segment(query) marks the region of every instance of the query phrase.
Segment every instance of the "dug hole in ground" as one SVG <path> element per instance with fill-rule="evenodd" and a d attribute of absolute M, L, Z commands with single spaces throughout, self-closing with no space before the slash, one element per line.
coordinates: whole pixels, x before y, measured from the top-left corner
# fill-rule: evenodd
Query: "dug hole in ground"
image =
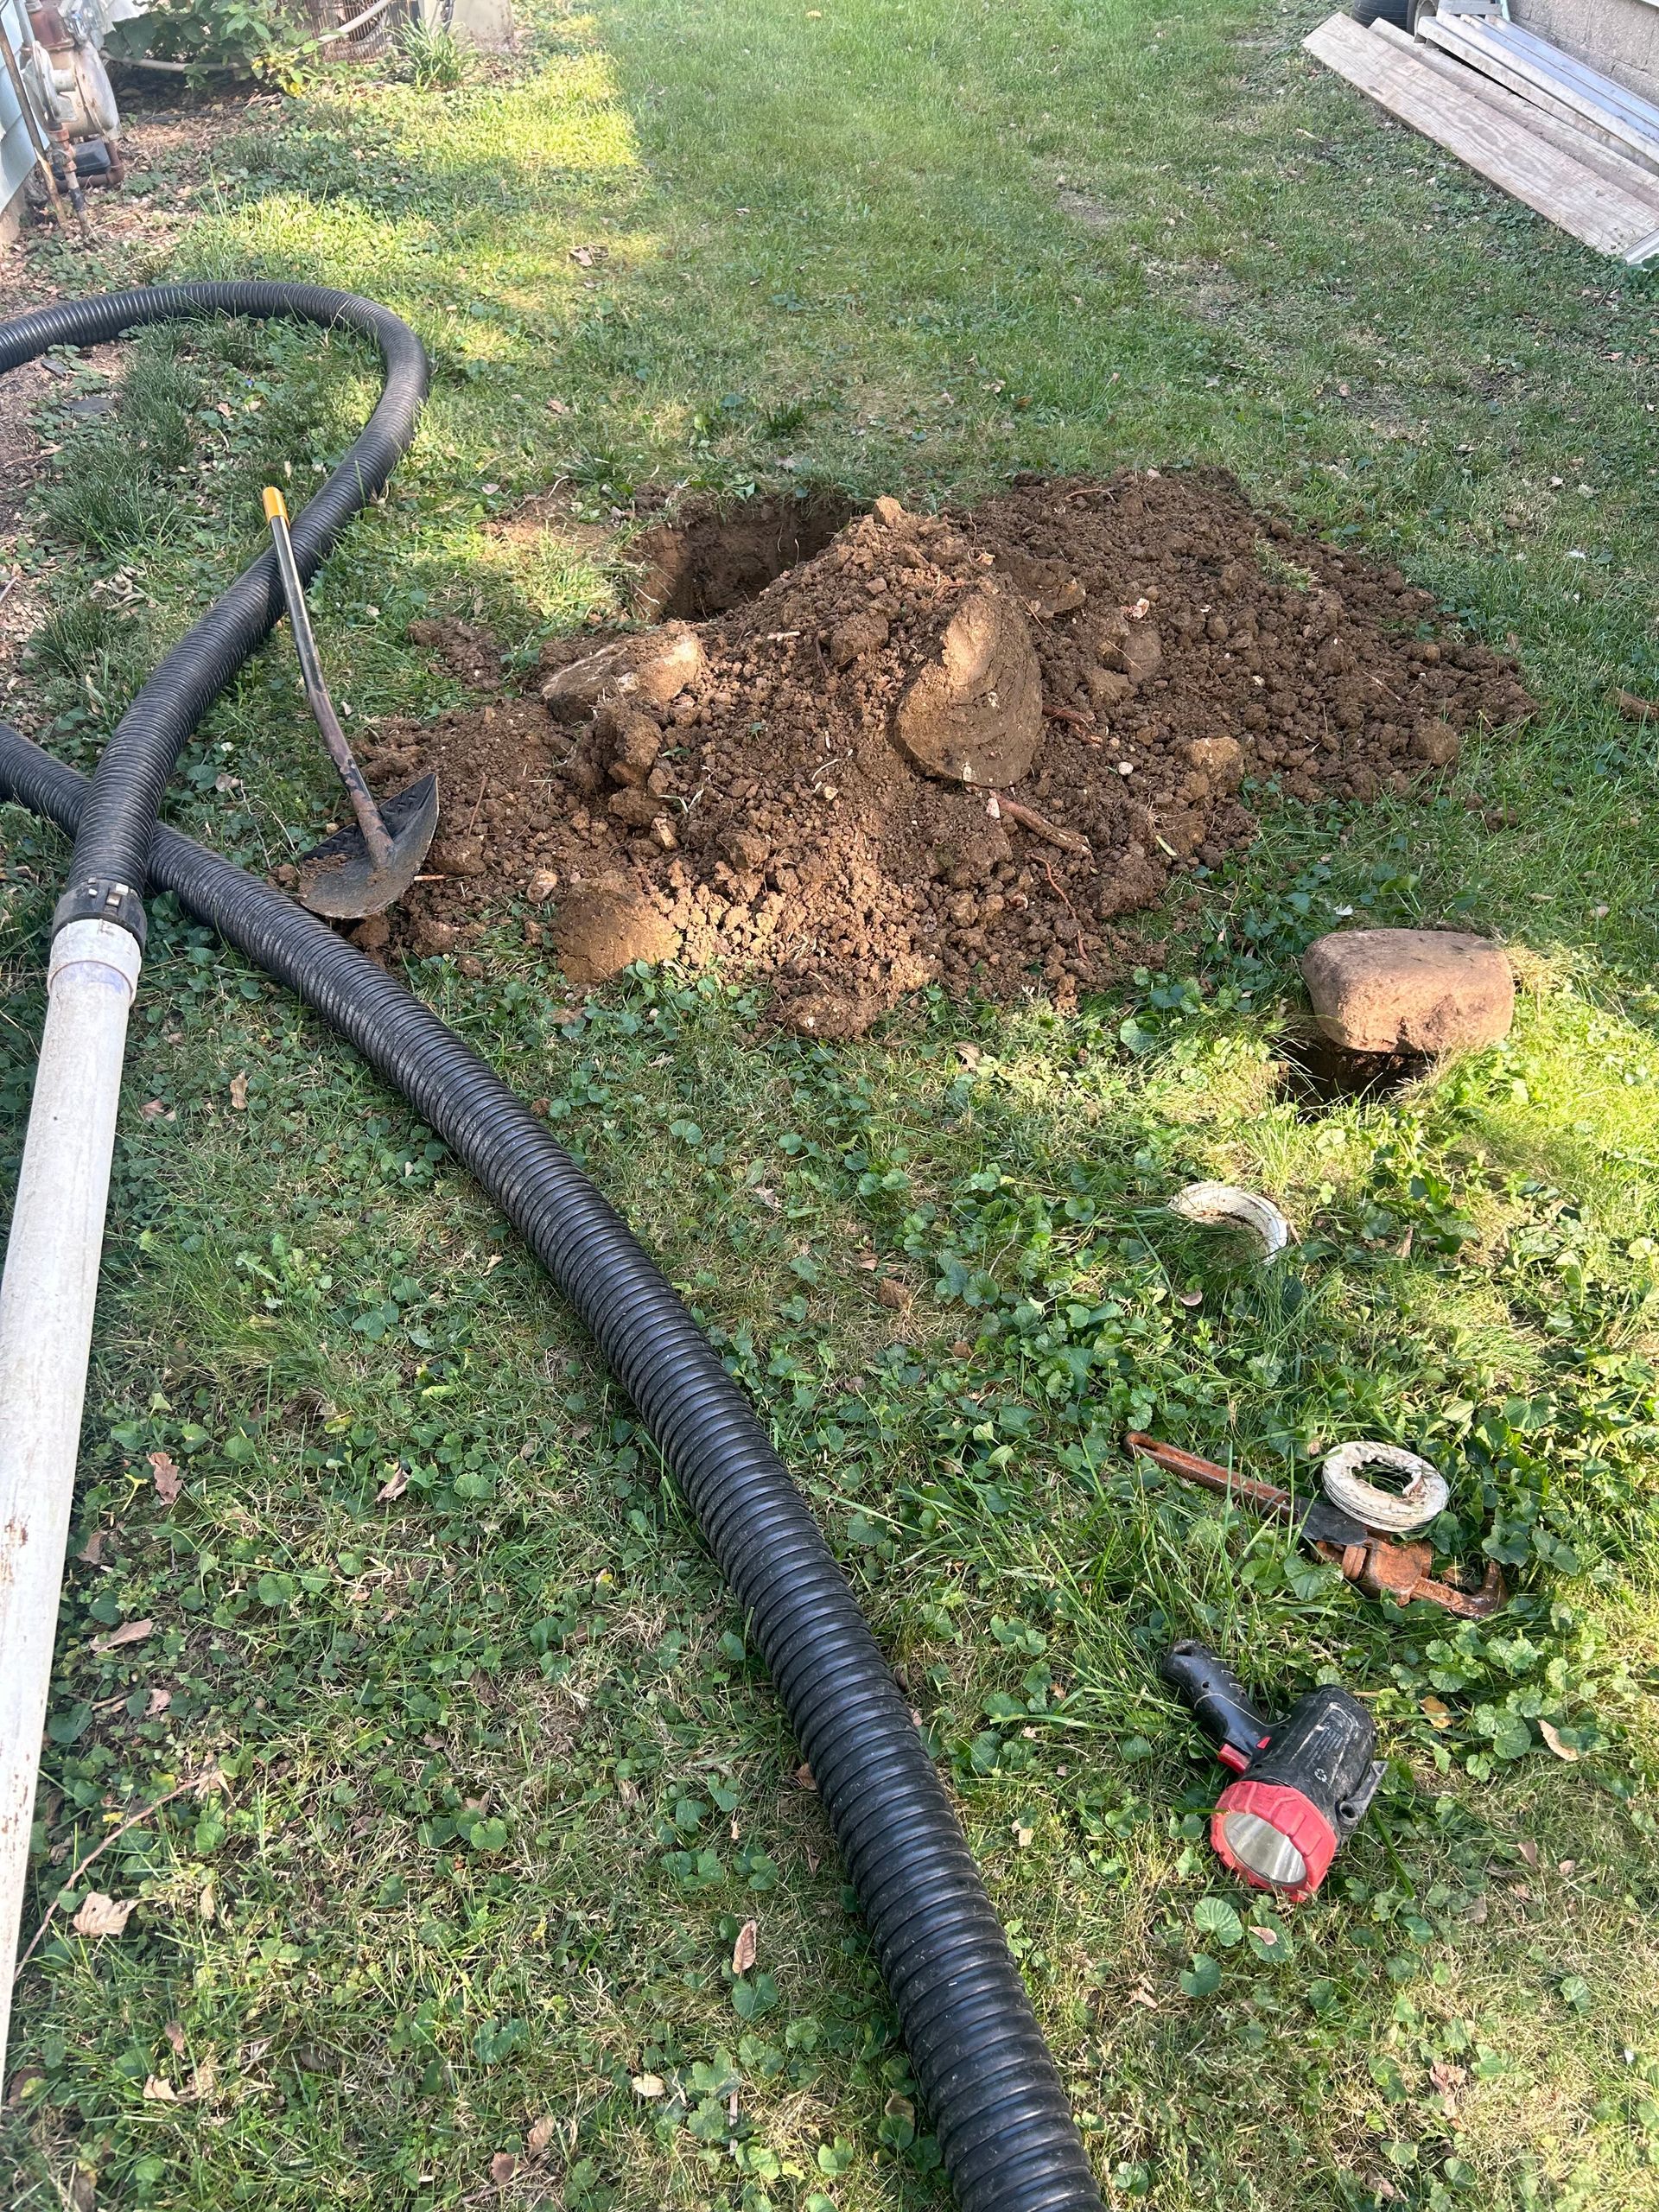
<path fill-rule="evenodd" d="M 1327 797 L 1366 800 L 1452 765 L 1468 734 L 1514 723 L 1533 709 L 1511 661 L 1462 637 L 1405 577 L 1255 513 L 1225 474 L 1147 471 L 1103 482 L 1027 481 L 968 512 L 925 516 L 885 498 L 744 601 L 703 621 L 550 645 L 532 696 L 506 694 L 490 641 L 455 624 L 429 626 L 426 639 L 494 702 L 454 710 L 426 727 L 388 723 L 363 756 L 383 794 L 435 769 L 446 809 L 431 869 L 396 914 L 359 932 L 367 948 L 428 954 L 457 949 L 511 911 L 535 944 L 549 938 L 571 984 L 587 988 L 634 961 L 670 959 L 769 981 L 774 1016 L 810 1035 L 850 1038 L 924 984 L 1005 999 L 1039 987 L 1064 1004 L 1120 973 L 1128 950 L 1116 925 L 1199 864 L 1214 868 L 1256 834 L 1252 805 Z"/>

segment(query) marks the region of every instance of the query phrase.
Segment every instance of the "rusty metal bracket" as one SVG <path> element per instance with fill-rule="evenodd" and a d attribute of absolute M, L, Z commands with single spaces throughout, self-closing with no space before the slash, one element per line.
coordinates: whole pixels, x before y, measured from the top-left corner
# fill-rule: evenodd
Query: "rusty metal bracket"
<path fill-rule="evenodd" d="M 1128 1432 L 1125 1448 L 1176 1476 L 1289 1523 L 1316 1554 L 1333 1565 L 1364 1595 L 1403 1605 L 1415 1600 L 1431 1603 L 1459 1618 L 1479 1620 L 1491 1615 L 1507 1601 L 1507 1585 L 1497 1562 L 1488 1562 L 1482 1584 L 1472 1591 L 1433 1576 L 1433 1547 L 1425 1540 L 1402 1542 L 1370 1529 L 1317 1493 L 1305 1501 L 1282 1487 L 1250 1478 L 1141 1432 Z"/>

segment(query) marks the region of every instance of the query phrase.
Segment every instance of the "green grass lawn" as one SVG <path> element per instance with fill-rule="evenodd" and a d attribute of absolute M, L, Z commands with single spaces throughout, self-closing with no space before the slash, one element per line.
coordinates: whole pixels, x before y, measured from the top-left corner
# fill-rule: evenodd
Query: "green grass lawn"
<path fill-rule="evenodd" d="M 1511 640 L 1544 707 L 1523 734 L 1472 746 L 1445 784 L 1377 807 L 1269 813 L 1258 846 L 1147 927 L 1146 970 L 1117 999 L 1052 1011 L 904 1009 L 872 1041 L 830 1051 L 761 1028 L 735 984 L 639 979 L 601 995 L 573 1027 L 544 955 L 504 915 L 480 979 L 434 959 L 410 977 L 559 1128 L 654 1247 L 771 1422 L 845 1561 L 951 1777 L 1113 2205 L 1281 2212 L 1659 2205 L 1659 785 L 1654 730 L 1620 725 L 1610 683 L 1659 692 L 1659 282 L 1592 257 L 1379 117 L 1298 50 L 1318 6 L 1190 0 L 627 0 L 525 26 L 524 53 L 443 91 L 369 75 L 317 84 L 140 180 L 171 226 L 152 250 L 143 226 L 93 265 L 44 239 L 41 286 L 270 273 L 361 287 L 416 325 L 436 365 L 418 445 L 314 594 L 338 692 L 362 719 L 466 696 L 404 639 L 421 613 L 483 619 L 522 664 L 544 638 L 626 604 L 626 526 L 637 491 L 826 486 L 920 504 L 974 495 L 1017 469 L 1223 462 L 1256 498 L 1398 563 L 1480 635 Z M 86 1853 L 148 1800 L 207 1766 L 223 1786 L 131 1827 L 63 1897 L 18 1992 L 6 2202 L 168 2208 L 564 2206 L 891 2212 L 945 2202 L 925 2116 L 798 1756 L 689 1516 L 578 1329 L 442 1148 L 289 1001 L 164 906 L 138 1006 L 54 1687 L 30 1927 Z M 77 366 L 47 410 L 54 443 L 22 548 L 49 612 L 7 711 L 88 766 L 163 646 L 257 546 L 259 484 L 289 465 L 295 501 L 365 410 L 373 365 L 310 332 L 156 333 L 132 347 L 118 412 L 66 433 L 60 398 L 101 386 Z M 1323 1898 L 1292 1916 L 1252 1915 L 1202 1841 L 1215 1776 L 1153 1668 L 1172 1634 L 1219 1644 L 1279 1699 L 1324 1676 L 1367 1696 L 1389 1765 Z M 1122 1460 L 1128 1424 L 1273 1476 L 1329 1441 L 1391 1436 L 1427 1450 L 1453 1483 L 1452 1535 L 1507 1562 L 1517 1595 L 1484 1629 L 1359 1599 L 1257 1526 Z M 1279 1082 L 1297 954 L 1348 917 L 1457 920 L 1513 946 L 1523 985 L 1514 1036 L 1389 1101 L 1300 1115 Z M 215 711 L 179 778 L 173 817 L 262 869 L 313 838 L 333 803 L 283 641 Z M 19 1148 L 63 846 L 7 816 L 0 1109 Z M 1271 1189 L 1302 1243 L 1272 1274 L 1162 1210 L 1172 1190 L 1210 1173 Z M 124 1936 L 85 1940 L 67 1926 L 86 1891 L 140 1901 Z M 561 485 L 547 528 L 493 527 Z M 912 1294 L 906 1310 L 871 1297 L 872 1263 Z"/>

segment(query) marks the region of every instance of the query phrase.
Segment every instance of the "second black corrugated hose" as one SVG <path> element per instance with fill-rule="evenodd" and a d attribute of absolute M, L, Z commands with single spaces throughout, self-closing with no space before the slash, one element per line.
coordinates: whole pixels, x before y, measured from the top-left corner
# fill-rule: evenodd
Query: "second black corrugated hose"
<path fill-rule="evenodd" d="M 589 1327 L 672 1470 L 746 1615 L 817 1785 L 897 2011 L 924 2101 L 963 2212 L 1099 2212 L 1101 2201 L 1062 2086 L 954 1811 L 884 1658 L 806 1505 L 744 1398 L 671 1286 L 616 1213 L 539 1121 L 467 1046 L 396 980 L 285 896 L 168 830 L 154 830 L 146 872 L 232 944 L 313 1006 L 397 1088 L 500 1205 Z M 86 781 L 0 723 L 0 791 L 85 836 L 92 817 Z M 244 659 L 276 617 L 267 593 L 237 624 L 251 631 L 232 666 Z M 190 728 L 232 671 L 208 687 L 188 655 L 180 671 L 200 699 Z M 160 308 L 107 327 L 89 315 L 99 338 L 164 313 Z M 132 853 L 130 820 L 97 825 Z M 187 638 L 145 687 L 148 696 L 191 643 Z M 147 777 L 131 783 L 129 806 L 150 804 Z M 41 342 L 91 342 L 71 326 Z M 10 330 L 0 330 L 0 368 L 28 355 L 5 351 Z M 223 312 L 293 312 L 242 302 Z M 173 313 L 207 312 L 197 287 L 194 298 Z M 322 517 L 329 542 L 344 522 Z"/>

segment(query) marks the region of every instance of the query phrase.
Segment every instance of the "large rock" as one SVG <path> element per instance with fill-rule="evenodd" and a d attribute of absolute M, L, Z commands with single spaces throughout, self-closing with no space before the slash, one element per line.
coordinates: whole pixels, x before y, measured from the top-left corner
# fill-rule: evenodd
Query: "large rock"
<path fill-rule="evenodd" d="M 1008 588 L 992 582 L 969 592 L 943 633 L 938 656 L 919 672 L 899 702 L 893 722 L 893 741 L 907 759 L 925 774 L 999 790 L 1015 782 L 1027 772 L 1044 737 L 1040 671 L 1024 614 Z"/>
<path fill-rule="evenodd" d="M 1319 1028 L 1338 1045 L 1356 1052 L 1437 1054 L 1491 1045 L 1509 1033 L 1513 1020 L 1514 983 L 1509 962 L 1498 946 L 1473 935 L 1449 931 L 1378 929 L 1334 932 L 1314 942 L 1302 956 L 1302 971 Z"/>
<path fill-rule="evenodd" d="M 652 632 L 625 637 L 556 671 L 542 687 L 542 698 L 556 721 L 575 722 L 585 719 L 603 702 L 643 709 L 659 708 L 669 703 L 699 677 L 704 665 L 704 650 L 695 629 L 677 622 Z"/>
<path fill-rule="evenodd" d="M 629 884 L 600 884 L 573 889 L 558 905 L 551 931 L 552 942 L 569 982 L 581 987 L 607 981 L 636 961 L 656 963 L 671 957 L 678 945 L 677 933 L 639 888 Z"/>

